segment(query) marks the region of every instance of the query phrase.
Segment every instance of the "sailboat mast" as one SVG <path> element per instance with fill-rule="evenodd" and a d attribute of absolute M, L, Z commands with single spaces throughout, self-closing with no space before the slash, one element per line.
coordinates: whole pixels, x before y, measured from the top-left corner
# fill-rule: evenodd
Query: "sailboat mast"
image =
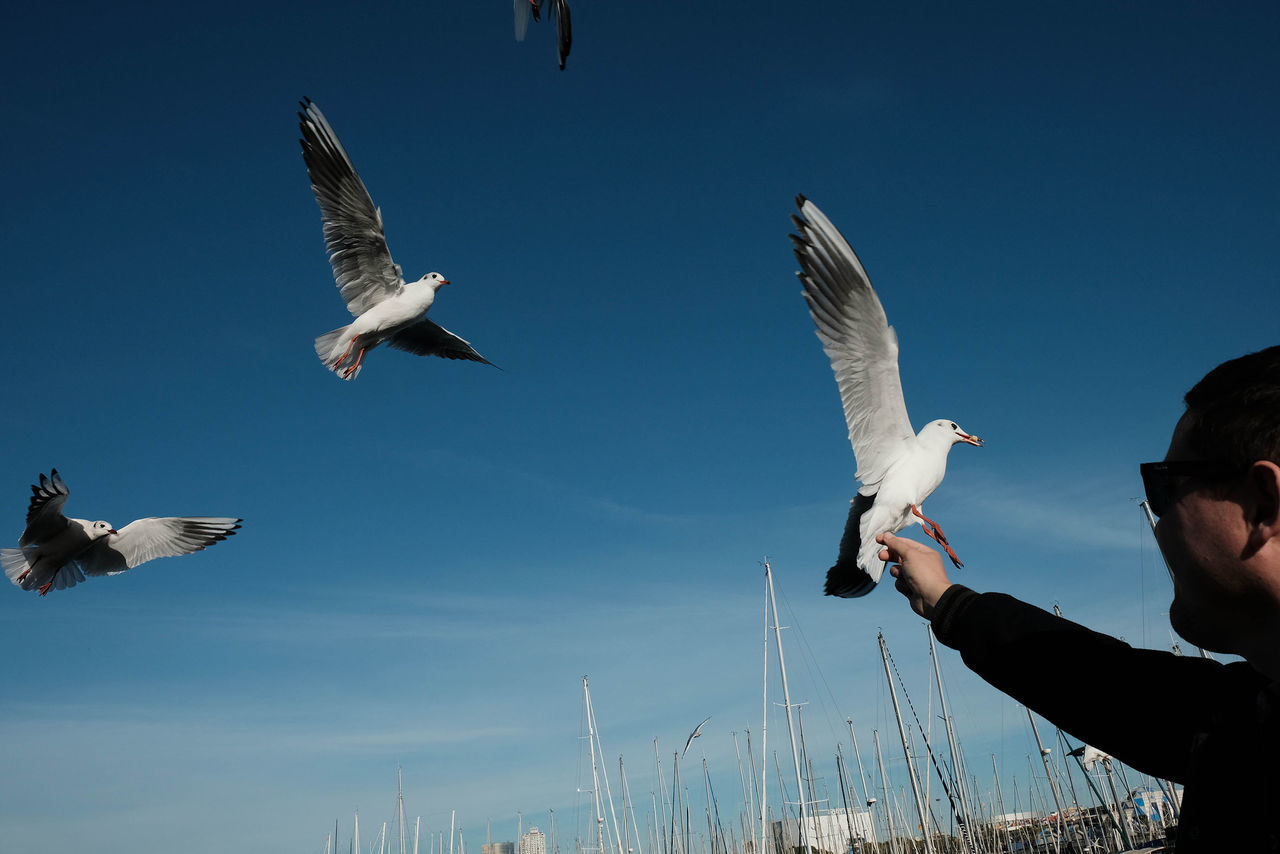
<path fill-rule="evenodd" d="M 666 837 L 662 830 L 667 826 L 665 794 L 665 784 L 662 774 L 657 737 L 654 739 L 655 765 L 658 783 L 658 791 L 655 801 L 655 806 L 660 803 L 661 807 L 660 821 L 657 809 L 655 809 L 655 821 L 658 831 L 658 835 L 661 839 L 661 854 L 670 854 Z"/>
<path fill-rule="evenodd" d="M 594 719 L 592 712 L 587 676 L 583 676 L 583 680 L 589 745 L 591 758 L 593 782 L 592 788 L 597 829 L 597 841 L 600 854 L 606 854 L 604 843 L 603 816 L 599 792 L 599 778 L 595 744 Z"/>
<path fill-rule="evenodd" d="M 854 730 L 852 718 L 847 718 L 846 722 L 849 728 L 861 781 L 872 833 L 872 843 L 878 845 L 877 834 L 875 828 L 875 818 L 873 809 L 876 799 L 871 796 L 869 786 L 860 755 L 860 751 Z"/>
<path fill-rule="evenodd" d="M 767 758 L 768 684 L 768 645 L 769 623 L 769 596 L 766 595 L 764 605 L 764 629 L 762 638 L 763 681 L 762 696 L 763 708 L 761 734 L 761 760 L 759 797 L 760 805 L 760 840 L 761 850 L 756 854 L 764 854 L 763 847 L 768 839 L 767 826 Z M 765 564 L 766 574 L 766 591 L 771 589 L 770 567 L 766 559 Z"/>
<path fill-rule="evenodd" d="M 631 827 L 635 835 L 636 854 L 643 854 L 643 848 L 640 843 L 640 839 L 634 806 L 632 802 L 622 756 L 619 755 L 619 767 L 623 790 L 623 824 L 625 830 L 628 808 L 631 815 L 632 823 Z M 633 850 L 629 845 L 625 850 L 629 854 Z"/>
<path fill-rule="evenodd" d="M 797 787 L 799 814 L 799 839 L 803 854 L 811 854 L 807 836 L 805 804 L 805 791 L 802 778 L 799 753 L 797 745 L 790 698 L 780 634 L 780 626 L 778 618 L 770 565 L 766 560 L 765 566 L 768 585 L 770 605 L 773 617 L 773 627 L 784 696 L 784 702 Z"/>
<path fill-rule="evenodd" d="M 399 840 L 399 854 L 407 854 L 406 845 L 404 821 L 402 778 L 402 769 L 399 765 L 397 769 L 398 783 L 397 814 L 397 833 Z"/>
<path fill-rule="evenodd" d="M 1057 847 L 1061 849 L 1061 839 L 1066 830 L 1065 819 L 1063 812 L 1063 807 L 1057 783 L 1050 764 L 1050 751 L 1044 747 L 1030 707 L 1025 707 L 1033 734 L 1044 765 L 1057 812 L 1059 831 L 1059 841 Z"/>
<path fill-rule="evenodd" d="M 934 636 L 931 626 L 926 626 L 928 634 L 930 655 L 932 661 L 947 738 L 952 760 L 952 771 L 958 793 L 962 817 L 963 833 L 969 840 L 970 848 L 974 847 L 973 825 L 964 776 L 964 763 L 959 749 L 947 703 L 939 666 Z"/>
<path fill-rule="evenodd" d="M 928 854 L 934 854 L 930 819 L 924 807 L 906 730 L 901 715 L 893 679 L 889 668 L 887 648 L 882 632 L 878 639 L 887 680 L 903 747 L 910 782 L 918 815 Z"/>
<path fill-rule="evenodd" d="M 901 849 L 895 838 L 891 795 L 883 762 L 883 758 L 877 730 L 873 730 L 873 738 L 876 758 L 881 776 L 883 801 L 891 853 L 896 854 Z"/>
<path fill-rule="evenodd" d="M 753 797 L 747 783 L 738 742 L 736 730 L 732 734 L 740 778 L 740 783 L 742 790 L 743 803 L 749 816 L 753 813 Z M 751 841 L 755 854 L 759 854 L 758 847 L 755 842 L 754 822 L 751 822 Z"/>

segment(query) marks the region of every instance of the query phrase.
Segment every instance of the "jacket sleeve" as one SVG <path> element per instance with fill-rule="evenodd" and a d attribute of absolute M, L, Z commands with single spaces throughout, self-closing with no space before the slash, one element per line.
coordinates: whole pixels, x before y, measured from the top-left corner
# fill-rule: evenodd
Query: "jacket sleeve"
<path fill-rule="evenodd" d="M 940 597 L 932 621 L 937 640 L 959 651 L 966 665 L 992 685 L 1032 709 L 1068 733 L 1116 757 L 1140 771 L 1181 782 L 1186 780 L 1191 753 L 1201 734 L 1213 726 L 1220 709 L 1250 703 L 1258 688 L 1251 678 L 1241 679 L 1235 665 L 1226 666 L 1211 660 L 1133 648 L 1118 639 L 1093 631 L 1004 594 L 980 594 L 955 584 Z"/>

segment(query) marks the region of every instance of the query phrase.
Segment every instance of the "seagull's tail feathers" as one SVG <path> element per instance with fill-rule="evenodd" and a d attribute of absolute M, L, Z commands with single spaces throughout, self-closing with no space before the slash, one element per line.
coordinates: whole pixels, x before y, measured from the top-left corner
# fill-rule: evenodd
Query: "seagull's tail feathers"
<path fill-rule="evenodd" d="M 52 589 L 65 589 L 85 580 L 84 574 L 74 562 L 70 562 L 61 567 L 50 577 L 46 574 L 47 566 L 38 573 L 30 571 L 34 568 L 30 560 L 36 549 L 4 548 L 0 550 L 0 565 L 6 577 L 14 584 L 24 590 L 32 590 L 49 583 Z"/>
<path fill-rule="evenodd" d="M 884 563 L 878 559 L 879 545 L 872 540 L 868 543 L 862 543 L 861 526 L 862 517 L 874 504 L 875 494 L 865 495 L 859 493 L 853 499 L 842 538 L 836 563 L 828 570 L 824 592 L 828 595 L 846 598 L 854 598 L 866 595 L 876 586 L 883 572 Z"/>
<path fill-rule="evenodd" d="M 23 582 L 18 577 L 31 568 L 26 555 L 22 549 L 12 548 L 2 548 L 0 552 L 0 566 L 6 576 L 14 585 L 23 586 Z"/>
<path fill-rule="evenodd" d="M 337 374 L 342 379 L 351 380 L 358 376 L 362 366 L 348 373 L 347 368 L 355 359 L 355 354 L 348 352 L 349 336 L 349 325 L 331 331 L 320 336 L 315 339 L 315 349 L 317 354 L 326 367 Z M 342 366 L 338 364 L 345 354 L 347 357 Z"/>

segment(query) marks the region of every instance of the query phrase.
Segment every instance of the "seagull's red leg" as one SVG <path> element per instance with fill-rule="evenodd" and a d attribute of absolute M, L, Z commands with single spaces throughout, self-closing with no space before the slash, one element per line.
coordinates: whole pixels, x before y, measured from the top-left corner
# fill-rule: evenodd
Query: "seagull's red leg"
<path fill-rule="evenodd" d="M 350 353 L 353 346 L 358 337 L 359 336 L 353 336 L 350 341 L 347 348 L 339 359 L 334 364 L 334 368 L 340 367 L 347 358 Z"/>
<path fill-rule="evenodd" d="M 925 516 L 916 505 L 911 505 L 912 513 L 923 521 L 922 527 L 927 535 L 938 543 L 945 550 L 955 567 L 962 568 L 963 564 L 950 546 L 947 539 L 937 523 Z"/>
<path fill-rule="evenodd" d="M 45 596 L 53 586 L 53 580 L 43 585 L 38 588 L 40 596 Z"/>
<path fill-rule="evenodd" d="M 343 375 L 345 379 L 359 369 L 362 363 L 362 360 L 367 348 L 361 348 L 354 364 L 347 368 Z"/>
<path fill-rule="evenodd" d="M 28 568 L 21 573 L 17 578 L 16 581 L 20 583 L 28 576 L 31 570 L 29 566 Z"/>

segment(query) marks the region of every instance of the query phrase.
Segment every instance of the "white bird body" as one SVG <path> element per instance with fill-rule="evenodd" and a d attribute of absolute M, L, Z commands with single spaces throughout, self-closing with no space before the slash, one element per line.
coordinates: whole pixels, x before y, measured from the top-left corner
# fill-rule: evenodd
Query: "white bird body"
<path fill-rule="evenodd" d="M 136 520 L 118 530 L 106 522 L 64 517 L 61 510 L 70 493 L 55 468 L 48 477 L 42 474 L 38 485 L 33 485 L 26 527 L 19 541 L 19 548 L 0 549 L 0 566 L 12 583 L 24 590 L 38 590 L 43 597 L 52 589 L 66 589 L 85 579 L 86 575 L 115 575 L 155 558 L 192 553 L 233 535 L 242 519 L 226 517 L 150 517 Z"/>
<path fill-rule="evenodd" d="M 944 479 L 948 454 L 953 445 L 966 440 L 960 437 L 952 423 L 940 420 L 931 422 L 909 441 L 903 443 L 898 455 L 879 482 L 871 483 L 863 482 L 858 491 L 860 495 L 873 496 L 871 509 L 861 514 L 859 521 L 860 548 L 856 563 L 864 570 L 884 563 L 877 558 L 881 546 L 873 539 L 881 532 L 897 532 L 912 524 L 921 524 L 921 519 L 912 511 L 913 507 L 923 512 L 923 503 L 938 487 Z"/>
<path fill-rule="evenodd" d="M 320 336 L 315 341 L 316 352 L 325 365 L 344 379 L 354 379 L 361 370 L 366 351 L 383 343 L 411 353 L 490 363 L 465 340 L 426 318 L 438 288 L 450 282 L 437 271 L 406 284 L 400 266 L 393 261 L 385 238 L 381 216 L 334 131 L 316 105 L 305 99 L 299 114 L 302 150 L 315 197 L 322 213 L 323 233 L 336 283 L 355 322 Z"/>
<path fill-rule="evenodd" d="M 957 566 L 961 565 L 938 526 L 924 516 L 920 506 L 943 482 L 949 449 L 961 441 L 981 447 L 982 440 L 963 431 L 955 422 L 937 419 L 915 434 L 908 419 L 898 368 L 898 341 L 864 269 L 849 244 L 816 205 L 801 196 L 796 199 L 801 214 L 791 216 L 799 234 L 791 237 L 802 270 L 799 275 L 817 334 L 830 361 L 842 399 L 850 440 L 858 465 L 856 475 L 861 484 L 851 505 L 836 564 L 828 571 L 826 594 L 847 597 L 866 595 L 880 579 L 884 568 L 874 536 L 884 532 L 897 532 L 911 524 L 921 522 L 927 534 L 943 546 Z"/>

